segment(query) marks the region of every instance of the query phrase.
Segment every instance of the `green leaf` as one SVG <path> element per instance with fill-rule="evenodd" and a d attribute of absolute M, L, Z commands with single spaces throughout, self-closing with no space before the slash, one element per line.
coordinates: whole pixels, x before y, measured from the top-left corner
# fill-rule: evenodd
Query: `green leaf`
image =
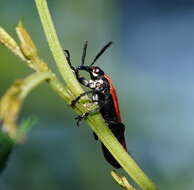
<path fill-rule="evenodd" d="M 0 172 L 1 174 L 3 170 L 6 166 L 8 160 L 13 148 L 14 142 L 9 136 L 1 131 L 0 132 Z"/>

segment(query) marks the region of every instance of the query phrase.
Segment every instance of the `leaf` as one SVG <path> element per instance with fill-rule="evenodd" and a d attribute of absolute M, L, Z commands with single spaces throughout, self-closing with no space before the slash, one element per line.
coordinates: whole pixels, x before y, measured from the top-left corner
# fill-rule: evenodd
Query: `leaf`
<path fill-rule="evenodd" d="M 4 168 L 5 168 L 10 155 L 13 149 L 14 142 L 13 142 L 9 136 L 1 131 L 0 132 L 0 172 L 1 174 Z"/>

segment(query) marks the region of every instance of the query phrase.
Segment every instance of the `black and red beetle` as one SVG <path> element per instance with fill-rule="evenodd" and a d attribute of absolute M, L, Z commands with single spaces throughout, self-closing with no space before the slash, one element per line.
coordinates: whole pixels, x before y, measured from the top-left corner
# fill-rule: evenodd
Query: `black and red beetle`
<path fill-rule="evenodd" d="M 125 127 L 121 120 L 120 112 L 119 107 L 116 91 L 112 83 L 112 81 L 104 72 L 100 67 L 93 66 L 96 61 L 113 42 L 110 42 L 102 48 L 100 52 L 96 56 L 92 62 L 88 67 L 84 65 L 86 55 L 87 45 L 87 41 L 84 45 L 82 57 L 82 61 L 80 66 L 76 68 L 73 67 L 70 60 L 70 54 L 68 50 L 65 50 L 67 59 L 69 64 L 74 72 L 79 82 L 83 85 L 91 89 L 90 91 L 87 91 L 79 96 L 74 100 L 73 100 L 71 105 L 74 106 L 79 100 L 83 96 L 87 94 L 92 94 L 92 101 L 97 104 L 99 108 L 86 113 L 83 115 L 76 118 L 78 120 L 77 124 L 79 125 L 80 120 L 86 117 L 90 114 L 100 111 L 101 114 L 110 129 L 114 135 L 122 145 L 127 152 L 125 139 L 124 135 Z M 104 145 L 102 143 L 102 148 L 105 159 L 113 166 L 116 168 L 120 168 L 120 165 L 114 158 Z M 87 71 L 90 75 L 90 80 L 88 80 L 84 77 L 80 76 L 79 72 L 80 70 Z M 96 141 L 99 138 L 94 134 Z"/>

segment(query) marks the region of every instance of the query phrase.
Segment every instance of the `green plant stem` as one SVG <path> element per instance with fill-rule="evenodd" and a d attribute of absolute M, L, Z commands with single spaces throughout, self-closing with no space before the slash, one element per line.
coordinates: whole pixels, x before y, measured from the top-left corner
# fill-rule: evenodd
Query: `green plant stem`
<path fill-rule="evenodd" d="M 96 133 L 99 138 L 112 154 L 120 164 L 123 168 L 140 187 L 144 190 L 155 190 L 157 189 L 150 179 L 148 178 L 135 162 L 129 154 L 125 151 L 121 145 L 108 128 L 105 123 L 100 114 L 97 114 L 90 116 L 85 120 L 90 126 L 92 130 Z M 73 74 L 64 56 L 62 49 L 58 40 L 48 8 L 46 0 L 35 0 L 38 11 L 49 45 L 55 59 L 57 65 L 62 76 L 67 84 L 68 88 L 70 88 L 73 94 L 77 96 L 83 92 L 79 84 Z M 83 113 L 88 109 L 80 104 L 78 104 L 77 107 Z"/>
<path fill-rule="evenodd" d="M 21 92 L 19 96 L 22 99 L 24 99 L 32 89 L 39 85 L 40 83 L 44 81 L 48 81 L 51 86 L 57 93 L 58 94 L 66 101 L 70 101 L 70 97 L 71 97 L 69 90 L 62 85 L 58 80 L 55 75 L 50 71 L 46 71 L 44 72 L 36 72 L 32 74 L 26 78 L 25 79 L 21 88 Z"/>
<path fill-rule="evenodd" d="M 21 89 L 22 87 L 20 95 L 18 96 L 22 99 L 24 99 L 32 89 L 39 85 L 40 83 L 48 79 L 52 76 L 51 73 L 52 72 L 37 72 L 32 74 L 26 78 L 25 79 L 23 83 Z"/>
<path fill-rule="evenodd" d="M 83 93 L 83 91 L 77 80 L 73 74 L 70 68 L 66 59 L 62 48 L 60 44 L 51 18 L 47 4 L 45 0 L 35 0 L 38 11 L 43 27 L 46 37 L 48 41 L 49 46 L 55 60 L 58 68 L 63 78 L 67 84 L 67 85 L 72 91 L 76 96 L 82 93 Z"/>
<path fill-rule="evenodd" d="M 53 73 L 52 79 L 47 82 L 51 85 L 51 86 L 54 91 L 63 99 L 68 103 L 66 104 L 70 104 L 71 102 L 72 96 L 72 92 L 57 79 L 57 78 Z"/>

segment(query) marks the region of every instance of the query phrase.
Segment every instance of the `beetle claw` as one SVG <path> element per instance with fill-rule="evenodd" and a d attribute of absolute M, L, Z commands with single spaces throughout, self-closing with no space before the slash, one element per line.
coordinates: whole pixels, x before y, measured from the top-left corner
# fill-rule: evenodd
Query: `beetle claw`
<path fill-rule="evenodd" d="M 79 116 L 75 117 L 75 120 L 77 120 L 77 124 L 76 122 L 78 128 L 80 126 L 80 122 L 88 116 L 89 114 L 87 111 L 86 113 L 82 115 L 77 115 Z"/>
<path fill-rule="evenodd" d="M 71 103 L 70 106 L 73 107 L 74 107 L 77 101 L 75 98 Z"/>
<path fill-rule="evenodd" d="M 78 128 L 80 125 L 80 123 L 83 118 L 83 117 L 79 115 L 80 116 L 75 117 L 75 121 L 76 119 L 77 121 L 76 123 Z"/>

